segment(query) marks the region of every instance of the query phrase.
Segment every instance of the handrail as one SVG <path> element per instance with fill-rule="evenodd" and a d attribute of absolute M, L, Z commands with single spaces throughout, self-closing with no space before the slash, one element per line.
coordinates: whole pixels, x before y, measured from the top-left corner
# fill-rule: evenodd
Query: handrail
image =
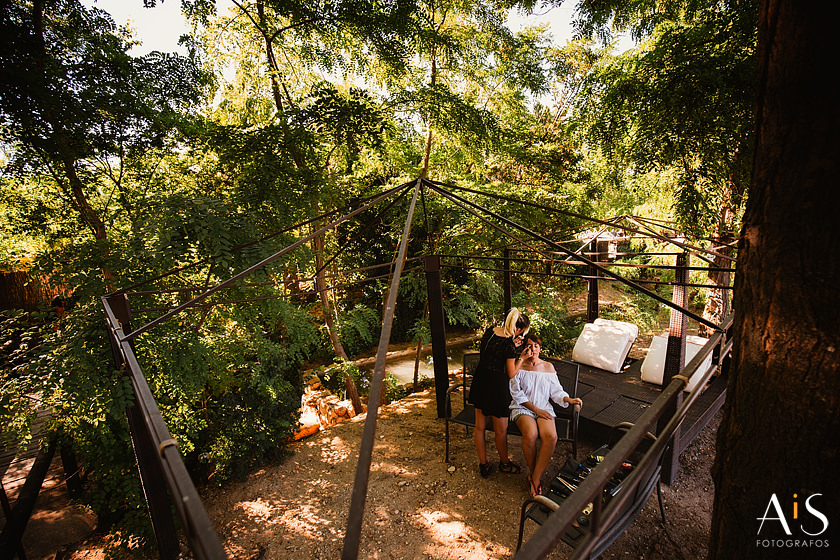
<path fill-rule="evenodd" d="M 152 448 L 157 451 L 153 455 L 164 476 L 173 504 L 184 529 L 188 541 L 194 555 L 199 560 L 228 559 L 226 554 L 191 479 L 177 447 L 177 443 L 170 433 L 156 403 L 129 341 L 124 339 L 123 328 L 106 296 L 101 299 L 105 310 L 106 321 L 114 343 L 122 358 L 125 370 L 130 379 L 134 392 L 136 406 Z M 134 440 L 136 434 L 132 433 L 132 438 L 135 449 L 143 443 Z M 148 500 L 151 489 L 143 487 Z M 153 519 L 153 525 L 158 520 Z"/>
<path fill-rule="evenodd" d="M 606 455 L 604 459 L 562 503 L 514 556 L 514 560 L 529 560 L 546 557 L 588 504 L 594 504 L 590 531 L 576 547 L 572 559 L 587 558 L 614 521 L 642 481 L 642 477 L 652 467 L 651 463 L 659 461 L 666 445 L 672 444 L 672 436 L 684 419 L 687 412 L 716 368 L 710 368 L 692 390 L 630 474 L 624 481 L 623 490 L 602 508 L 601 498 L 605 485 L 622 463 L 635 451 L 663 414 L 673 404 L 692 376 L 727 334 L 728 330 L 715 333 L 662 392 L 631 428 Z M 731 326 L 731 320 L 724 320 L 725 327 Z M 726 355 L 720 355 L 717 361 L 721 362 Z"/>

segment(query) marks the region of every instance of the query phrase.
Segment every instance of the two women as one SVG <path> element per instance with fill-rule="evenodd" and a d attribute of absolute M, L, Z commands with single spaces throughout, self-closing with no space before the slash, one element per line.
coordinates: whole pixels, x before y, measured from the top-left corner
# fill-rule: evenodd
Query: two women
<path fill-rule="evenodd" d="M 527 334 L 531 323 L 526 315 L 514 307 L 509 313 L 502 327 L 489 327 L 481 339 L 479 363 L 474 374 L 468 401 L 475 406 L 475 419 L 474 442 L 479 461 L 479 473 L 486 478 L 491 474 L 493 467 L 487 460 L 485 432 L 491 422 L 499 458 L 499 472 L 518 474 L 522 468 L 510 459 L 507 444 L 508 419 L 516 422 L 522 435 L 522 449 L 530 472 L 528 480 L 532 496 L 541 493 L 540 479 L 553 454 L 557 440 L 554 412 L 548 400 L 552 400 L 563 407 L 573 404 L 583 405 L 579 398 L 570 398 L 560 384 L 552 363 L 539 359 L 541 340 L 535 335 Z M 516 341 L 524 336 L 524 345 L 518 353 Z M 542 439 L 542 445 L 537 453 L 537 438 Z"/>

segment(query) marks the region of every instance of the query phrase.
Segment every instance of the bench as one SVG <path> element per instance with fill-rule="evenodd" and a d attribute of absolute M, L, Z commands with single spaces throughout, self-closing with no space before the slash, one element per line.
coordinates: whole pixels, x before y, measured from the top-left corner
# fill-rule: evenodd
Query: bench
<path fill-rule="evenodd" d="M 463 381 L 451 386 L 447 391 L 445 400 L 446 462 L 450 462 L 450 422 L 466 426 L 468 430 L 475 427 L 475 411 L 474 406 L 467 402 L 469 390 L 473 374 L 479 362 L 479 352 L 469 352 L 464 354 L 463 363 Z M 578 436 L 578 430 L 580 407 L 576 405 L 565 408 L 556 405 L 552 402 L 556 416 L 555 421 L 558 437 L 558 441 L 571 442 L 573 456 L 577 458 Z M 577 390 L 579 375 L 579 365 L 571 361 L 553 358 L 542 358 L 553 364 L 557 372 L 558 378 L 565 391 L 573 398 L 577 396 Z M 460 413 L 452 415 L 452 396 L 458 390 L 462 391 L 463 401 Z M 514 422 L 508 422 L 508 435 L 522 436 Z M 488 423 L 488 429 L 492 430 L 492 423 Z"/>

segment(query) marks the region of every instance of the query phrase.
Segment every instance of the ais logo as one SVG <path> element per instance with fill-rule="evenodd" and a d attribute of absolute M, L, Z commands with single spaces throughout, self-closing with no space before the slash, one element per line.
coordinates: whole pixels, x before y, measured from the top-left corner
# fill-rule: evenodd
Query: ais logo
<path fill-rule="evenodd" d="M 798 494 L 793 494 L 792 511 L 786 515 L 775 492 L 771 497 L 763 515 L 757 518 L 760 523 L 757 533 L 758 538 L 762 536 L 762 529 L 767 534 L 780 535 L 770 527 L 774 525 L 782 530 L 787 538 L 759 538 L 756 543 L 756 547 L 771 548 L 829 548 L 829 539 L 816 539 L 808 537 L 819 537 L 827 531 L 829 526 L 829 519 L 817 507 L 821 494 L 813 494 L 807 497 L 802 504 L 804 511 L 800 512 L 800 504 Z"/>

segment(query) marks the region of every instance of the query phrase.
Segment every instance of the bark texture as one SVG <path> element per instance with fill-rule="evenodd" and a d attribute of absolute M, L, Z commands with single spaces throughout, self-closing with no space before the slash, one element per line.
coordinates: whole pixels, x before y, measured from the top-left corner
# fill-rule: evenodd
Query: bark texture
<path fill-rule="evenodd" d="M 840 437 L 840 317 L 838 299 L 840 230 L 836 227 L 837 182 L 840 175 L 840 121 L 835 93 L 836 61 L 836 9 L 793 0 L 763 0 L 760 13 L 758 55 L 756 151 L 752 181 L 739 248 L 739 261 L 735 284 L 735 355 L 713 471 L 716 489 L 709 558 L 836 558 L 840 542 L 840 478 L 838 474 L 838 444 Z M 805 506 L 811 495 L 810 505 L 825 521 Z M 829 547 L 814 545 L 816 540 L 828 542 Z"/>

